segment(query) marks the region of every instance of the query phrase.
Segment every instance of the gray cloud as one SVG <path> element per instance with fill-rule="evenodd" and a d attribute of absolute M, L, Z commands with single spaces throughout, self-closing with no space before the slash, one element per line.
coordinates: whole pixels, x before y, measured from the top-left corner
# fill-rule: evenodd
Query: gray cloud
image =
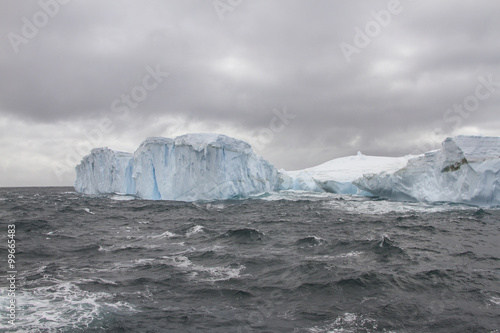
<path fill-rule="evenodd" d="M 33 37 L 20 44 L 16 53 L 9 39 L 13 32 L 21 36 L 25 18 L 33 23 L 33 16 L 43 10 L 41 4 L 55 4 L 56 0 L 3 1 L 0 15 L 0 81 L 0 144 L 13 158 L 0 162 L 0 185 L 48 185 L 71 184 L 74 175 L 67 157 L 77 148 L 90 148 L 88 136 L 104 118 L 111 120 L 113 130 L 91 143 L 132 151 L 146 136 L 159 135 L 171 136 L 190 131 L 219 131 L 250 141 L 262 155 L 280 167 L 297 170 L 361 150 L 366 154 L 393 155 L 420 153 L 422 149 L 434 147 L 446 136 L 460 133 L 471 134 L 500 135 L 498 112 L 500 87 L 458 122 L 444 119 L 445 112 L 475 92 L 479 77 L 493 75 L 494 81 L 500 81 L 500 23 L 496 16 L 500 9 L 498 1 L 400 1 L 400 11 L 348 62 L 339 46 L 342 42 L 354 45 L 355 27 L 364 30 L 367 23 L 374 20 L 372 13 L 387 9 L 389 1 L 331 1 L 313 2 L 304 0 L 242 1 L 220 18 L 211 1 L 90 1 L 74 0 L 61 5 Z M 142 84 L 148 68 L 158 67 L 170 74 L 124 117 L 112 110 L 112 103 Z M 260 135 L 274 115 L 272 110 L 285 108 L 296 116 L 285 128 L 263 144 Z M 55 176 L 52 162 L 64 168 L 62 181 Z"/>

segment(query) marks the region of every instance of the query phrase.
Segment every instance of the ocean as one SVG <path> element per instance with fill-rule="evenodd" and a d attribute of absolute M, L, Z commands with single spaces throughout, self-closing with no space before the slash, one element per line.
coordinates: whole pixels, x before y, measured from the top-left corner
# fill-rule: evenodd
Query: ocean
<path fill-rule="evenodd" d="M 118 196 L 92 197 L 80 194 L 69 188 L 0 188 L 1 307 L 0 331 L 5 332 L 389 332 L 500 332 L 500 210 L 445 203 L 432 204 L 388 201 L 380 199 L 320 193 L 292 192 L 265 194 L 249 199 L 196 203 L 142 200 Z"/>

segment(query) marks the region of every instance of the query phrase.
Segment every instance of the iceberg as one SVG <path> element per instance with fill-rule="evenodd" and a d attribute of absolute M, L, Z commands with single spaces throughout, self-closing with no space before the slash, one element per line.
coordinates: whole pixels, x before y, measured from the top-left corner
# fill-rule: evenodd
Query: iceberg
<path fill-rule="evenodd" d="M 495 206 L 500 205 L 500 137 L 458 136 L 444 140 L 441 149 L 429 152 L 408 160 L 407 166 L 394 172 L 384 172 L 376 174 L 367 174 L 354 181 L 355 185 L 375 195 L 391 199 L 433 202 L 445 201 L 485 206 Z"/>
<path fill-rule="evenodd" d="M 88 194 L 123 194 L 145 199 L 190 201 L 244 198 L 257 194 L 287 190 L 384 197 L 388 199 L 432 202 L 445 201 L 487 206 L 500 205 L 500 137 L 459 136 L 446 139 L 441 149 L 416 156 L 391 157 L 369 156 L 360 154 L 335 159 L 314 167 L 296 171 L 277 170 L 271 163 L 254 153 L 252 147 L 246 142 L 219 134 L 206 133 L 184 134 L 173 139 L 156 137 L 146 139 L 133 154 L 104 148 L 93 149 L 76 168 L 75 190 Z"/>
<path fill-rule="evenodd" d="M 283 179 L 279 171 L 270 163 L 254 153 L 252 148 L 248 143 L 219 134 L 205 133 L 185 134 L 174 139 L 157 137 L 148 138 L 139 147 L 134 154 L 119 152 L 106 148 L 93 149 L 91 154 L 84 157 L 81 163 L 76 167 L 77 175 L 75 190 L 88 194 L 103 194 L 118 193 L 136 196 L 143 199 L 191 201 L 206 200 L 219 200 L 244 197 L 263 192 L 270 192 L 278 190 Z"/>

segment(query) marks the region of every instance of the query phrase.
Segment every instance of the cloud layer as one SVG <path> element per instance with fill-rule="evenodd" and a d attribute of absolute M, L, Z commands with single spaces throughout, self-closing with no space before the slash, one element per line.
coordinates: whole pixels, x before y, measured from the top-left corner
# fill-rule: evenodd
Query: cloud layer
<path fill-rule="evenodd" d="M 7 157 L 0 161 L 0 186 L 71 185 L 74 179 L 74 164 L 93 147 L 102 146 L 131 151 L 148 136 L 174 136 L 190 132 L 219 132 L 246 140 L 262 155 L 277 166 L 290 170 L 312 166 L 336 157 L 354 154 L 359 150 L 366 154 L 394 156 L 434 149 L 447 136 L 458 134 L 500 135 L 498 108 L 500 104 L 500 22 L 496 15 L 500 10 L 499 1 L 416 1 L 404 0 L 376 1 L 232 0 L 142 1 L 46 0 L 20 1 L 3 1 L 0 16 L 0 100 L 0 144 Z"/>

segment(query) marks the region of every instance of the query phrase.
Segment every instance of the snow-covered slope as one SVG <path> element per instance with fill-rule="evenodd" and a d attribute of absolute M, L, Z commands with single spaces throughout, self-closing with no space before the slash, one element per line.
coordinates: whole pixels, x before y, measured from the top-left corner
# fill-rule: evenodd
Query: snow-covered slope
<path fill-rule="evenodd" d="M 94 149 L 77 167 L 77 179 L 75 185 L 76 191 L 92 194 L 97 194 L 118 192 L 135 195 L 143 199 L 192 201 L 201 200 L 219 200 L 240 197 L 246 197 L 253 194 L 278 190 L 282 179 L 274 166 L 254 153 L 250 145 L 245 142 L 222 135 L 198 133 L 180 136 L 173 139 L 165 138 L 149 138 L 143 142 L 134 154 L 119 153 L 106 148 Z"/>
<path fill-rule="evenodd" d="M 367 173 L 392 172 L 404 167 L 411 156 L 399 157 L 390 157 L 368 156 L 361 154 L 359 151 L 357 155 L 339 158 L 329 161 L 317 166 L 297 171 L 291 171 L 286 173 L 292 178 L 292 184 L 287 185 L 290 189 L 316 191 L 323 191 L 342 194 L 371 195 L 369 192 L 364 191 L 352 183 Z"/>
<path fill-rule="evenodd" d="M 453 138 L 449 138 L 444 141 L 442 149 L 429 152 L 416 158 L 410 159 L 405 167 L 395 172 L 387 172 L 378 174 L 366 175 L 354 182 L 359 187 L 376 195 L 393 199 L 402 199 L 434 202 L 439 201 L 445 201 L 483 205 L 489 206 L 494 205 L 500 205 L 500 137 L 457 136 Z"/>

